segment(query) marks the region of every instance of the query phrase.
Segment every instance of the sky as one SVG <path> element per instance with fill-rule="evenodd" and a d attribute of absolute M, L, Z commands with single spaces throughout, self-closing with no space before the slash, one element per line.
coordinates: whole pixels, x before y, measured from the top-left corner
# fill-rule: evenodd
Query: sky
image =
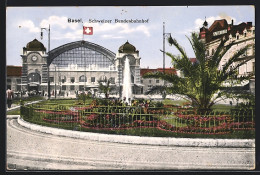
<path fill-rule="evenodd" d="M 83 39 L 90 42 L 97 44 L 110 50 L 116 54 L 120 46 L 127 41 L 136 47 L 141 58 L 141 68 L 163 68 L 163 55 L 161 51 L 163 48 L 163 22 L 165 22 L 165 33 L 170 33 L 173 38 L 176 38 L 179 43 L 185 50 L 187 54 L 190 58 L 195 57 L 192 48 L 187 38 L 191 35 L 191 32 L 198 32 L 206 17 L 209 27 L 215 20 L 222 19 L 226 19 L 229 24 L 233 18 L 235 25 L 245 22 L 252 22 L 255 26 L 255 10 L 254 6 L 243 6 L 238 6 L 130 6 L 122 6 L 64 7 L 8 7 L 6 11 L 6 61 L 7 65 L 11 65 L 22 66 L 22 61 L 21 56 L 23 47 L 26 47 L 26 44 L 36 38 L 48 49 L 48 35 L 47 31 L 43 31 L 43 40 L 40 36 L 41 28 L 46 28 L 50 25 L 51 29 L 50 36 L 50 50 L 51 50 L 67 43 L 78 41 Z M 115 19 L 124 20 L 137 20 L 148 20 L 148 23 L 115 23 Z M 172 46 L 169 46 L 166 39 L 165 47 L 165 51 L 177 55 L 180 53 Z M 93 27 L 93 35 L 83 35 L 82 25 L 90 27 Z M 112 20 L 112 23 L 89 23 L 90 18 L 92 20 Z M 167 55 L 165 58 L 165 67 L 172 67 L 171 60 Z M 82 23 L 68 23 L 68 18 L 73 19 L 82 19 Z"/>

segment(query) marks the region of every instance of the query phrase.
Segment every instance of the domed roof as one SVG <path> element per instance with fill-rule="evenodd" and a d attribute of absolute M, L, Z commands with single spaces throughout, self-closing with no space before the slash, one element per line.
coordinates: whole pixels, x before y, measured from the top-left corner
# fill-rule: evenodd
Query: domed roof
<path fill-rule="evenodd" d="M 126 43 L 121 46 L 120 46 L 118 51 L 121 53 L 131 53 L 136 52 L 136 50 L 135 46 L 134 46 L 127 41 Z"/>
<path fill-rule="evenodd" d="M 46 49 L 43 44 L 36 39 L 34 39 L 34 40 L 30 42 L 26 45 L 26 49 L 29 51 L 46 51 Z"/>

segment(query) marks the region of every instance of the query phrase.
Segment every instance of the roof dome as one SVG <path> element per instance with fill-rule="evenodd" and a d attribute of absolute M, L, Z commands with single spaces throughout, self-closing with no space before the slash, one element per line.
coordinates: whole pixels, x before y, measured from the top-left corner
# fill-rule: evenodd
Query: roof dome
<path fill-rule="evenodd" d="M 34 39 L 34 40 L 30 42 L 26 45 L 26 49 L 29 51 L 46 51 L 46 49 L 43 44 L 36 39 Z"/>
<path fill-rule="evenodd" d="M 128 41 L 126 43 L 121 46 L 120 46 L 118 51 L 121 53 L 131 53 L 136 52 L 136 50 L 135 46 L 131 45 Z"/>
<path fill-rule="evenodd" d="M 203 26 L 207 27 L 208 26 L 208 22 L 205 20 L 203 24 Z"/>

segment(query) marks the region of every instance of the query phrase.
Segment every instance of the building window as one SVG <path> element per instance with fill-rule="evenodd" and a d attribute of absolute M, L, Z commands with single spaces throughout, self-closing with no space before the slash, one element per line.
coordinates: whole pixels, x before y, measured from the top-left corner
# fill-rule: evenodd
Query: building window
<path fill-rule="evenodd" d="M 21 83 L 21 79 L 16 79 L 16 82 L 20 84 Z"/>
<path fill-rule="evenodd" d="M 63 76 L 61 80 L 62 83 L 65 83 L 66 81 L 66 76 Z"/>
<path fill-rule="evenodd" d="M 7 89 L 11 89 L 11 85 L 7 85 Z"/>
<path fill-rule="evenodd" d="M 7 79 L 7 83 L 11 83 L 11 79 Z"/>
<path fill-rule="evenodd" d="M 239 35 L 238 36 L 237 34 L 236 39 L 239 40 Z"/>
<path fill-rule="evenodd" d="M 248 36 L 247 35 L 246 31 L 245 33 L 244 31 L 244 37 Z"/>
<path fill-rule="evenodd" d="M 79 91 L 84 91 L 84 85 L 79 85 Z"/>
<path fill-rule="evenodd" d="M 156 83 L 159 83 L 159 80 L 156 80 Z"/>
<path fill-rule="evenodd" d="M 104 75 L 103 74 L 100 78 L 101 81 L 103 81 L 107 80 L 107 77 Z"/>
<path fill-rule="evenodd" d="M 54 82 L 54 77 L 49 77 L 50 82 Z"/>
<path fill-rule="evenodd" d="M 79 77 L 79 82 L 87 82 L 87 80 L 86 76 L 83 75 Z"/>
<path fill-rule="evenodd" d="M 75 90 L 75 86 L 73 85 L 71 85 L 70 88 L 70 90 Z"/>
<path fill-rule="evenodd" d="M 16 88 L 17 91 L 21 91 L 21 85 L 17 85 Z"/>
<path fill-rule="evenodd" d="M 71 77 L 71 83 L 74 83 L 75 81 L 75 77 Z"/>
<path fill-rule="evenodd" d="M 152 82 L 152 80 L 149 80 L 150 85 Z"/>
<path fill-rule="evenodd" d="M 212 57 L 214 55 L 215 51 L 216 50 L 212 49 Z"/>
<path fill-rule="evenodd" d="M 115 84 L 115 77 L 111 77 L 110 80 L 111 84 Z"/>
<path fill-rule="evenodd" d="M 95 77 L 91 77 L 91 82 L 94 83 L 95 81 Z"/>
<path fill-rule="evenodd" d="M 143 80 L 141 80 L 141 83 L 143 83 Z"/>
<path fill-rule="evenodd" d="M 66 90 L 66 85 L 62 85 L 62 90 Z"/>

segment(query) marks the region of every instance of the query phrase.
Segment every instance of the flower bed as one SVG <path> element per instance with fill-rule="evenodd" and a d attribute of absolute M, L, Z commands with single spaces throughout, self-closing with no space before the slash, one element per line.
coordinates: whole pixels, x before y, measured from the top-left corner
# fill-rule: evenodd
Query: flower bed
<path fill-rule="evenodd" d="M 161 107 L 125 106 L 127 107 L 119 106 L 106 106 L 98 104 L 93 104 L 85 106 L 52 106 L 45 109 L 41 106 L 38 105 L 37 108 L 29 107 L 23 107 L 28 112 L 32 111 L 44 121 L 50 123 L 74 123 L 79 125 L 80 127 L 97 130 L 124 130 L 140 128 L 156 128 L 163 131 L 176 133 L 199 134 L 228 134 L 235 130 L 253 130 L 255 126 L 254 122 L 247 118 L 240 119 L 230 115 L 199 115 L 195 113 L 193 108 L 183 108 Z"/>

